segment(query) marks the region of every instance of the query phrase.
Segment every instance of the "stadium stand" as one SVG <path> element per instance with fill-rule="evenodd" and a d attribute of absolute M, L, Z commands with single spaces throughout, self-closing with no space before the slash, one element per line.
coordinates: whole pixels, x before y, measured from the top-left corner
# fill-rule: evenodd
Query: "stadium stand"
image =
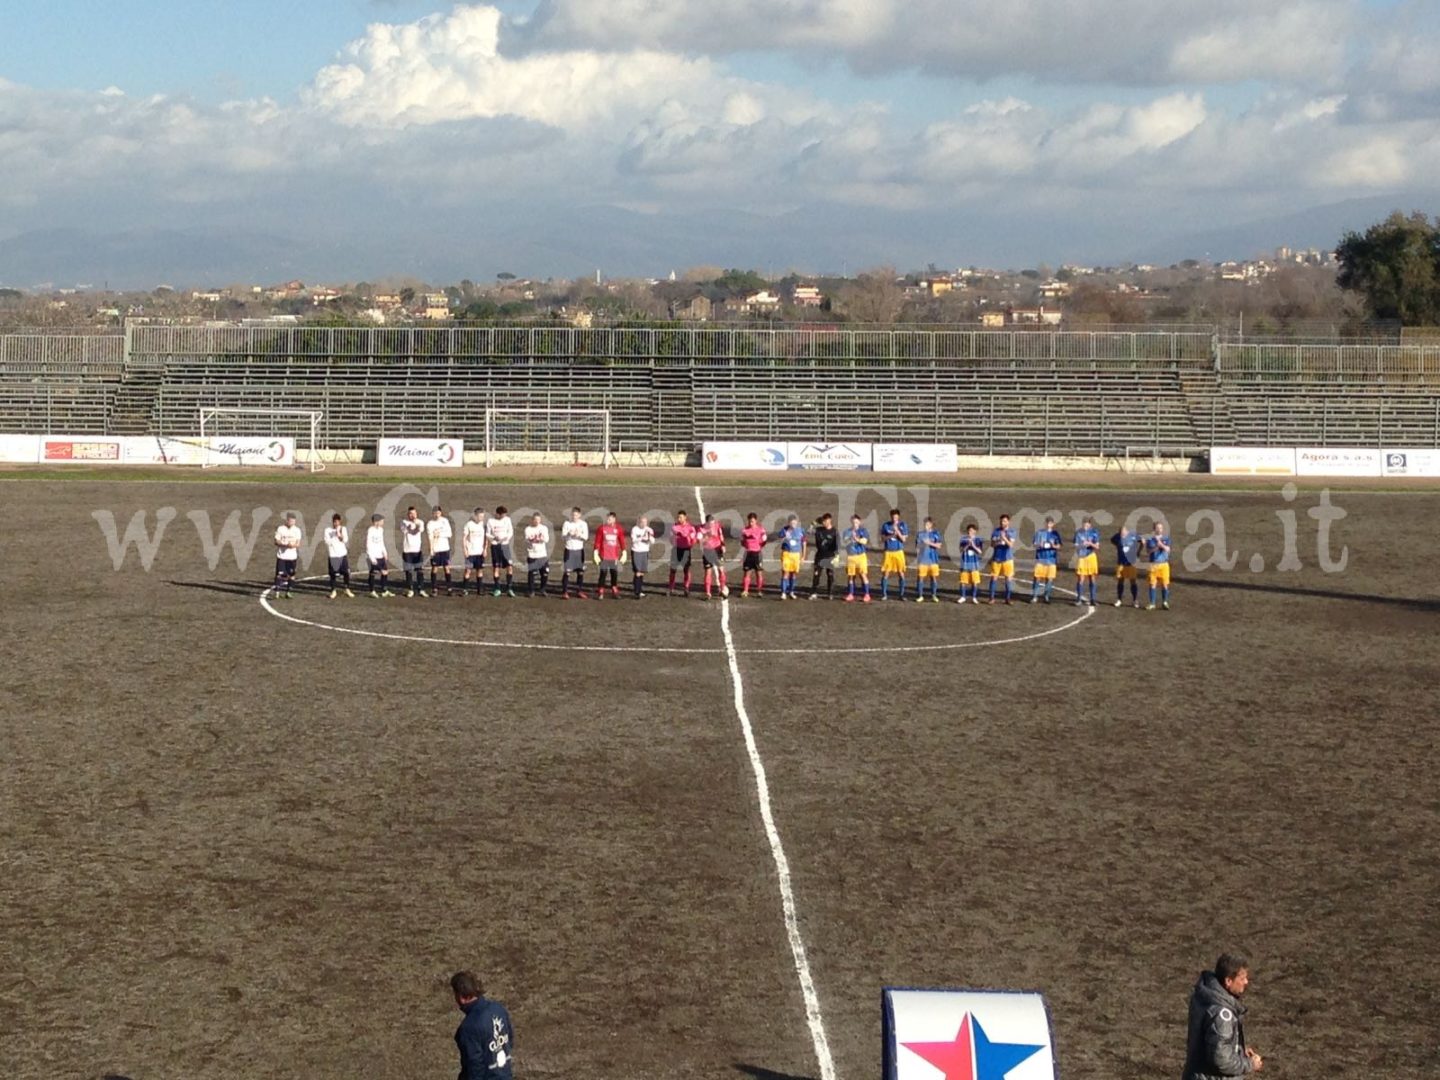
<path fill-rule="evenodd" d="M 787 329 L 702 329 L 177 327 L 134 325 L 121 334 L 0 334 L 0 431 L 194 435 L 202 406 L 323 411 L 321 442 L 334 449 L 367 447 L 383 436 L 482 438 L 487 408 L 609 409 L 614 442 L 636 450 L 688 449 L 707 439 L 846 439 L 954 442 L 967 453 L 1194 454 L 1211 445 L 1440 446 L 1440 345 L 1224 344 L 1209 332 L 1121 332 Z"/>

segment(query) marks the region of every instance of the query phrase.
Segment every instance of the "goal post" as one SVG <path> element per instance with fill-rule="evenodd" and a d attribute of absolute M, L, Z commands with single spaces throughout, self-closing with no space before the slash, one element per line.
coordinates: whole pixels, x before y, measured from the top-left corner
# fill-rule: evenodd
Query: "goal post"
<path fill-rule="evenodd" d="M 253 465 L 266 464 L 304 469 L 314 473 L 324 471 L 325 467 L 319 452 L 319 427 L 324 415 L 322 411 L 220 407 L 202 407 L 199 411 L 200 444 L 203 449 L 202 468 L 211 468 L 227 465 Z M 293 441 L 293 454 L 289 448 L 289 441 Z"/>
<path fill-rule="evenodd" d="M 485 467 L 491 467 L 499 454 L 511 453 L 541 457 L 545 455 L 568 455 L 577 463 L 595 462 L 608 469 L 614 462 L 610 410 L 602 408 L 490 407 L 485 412 Z"/>

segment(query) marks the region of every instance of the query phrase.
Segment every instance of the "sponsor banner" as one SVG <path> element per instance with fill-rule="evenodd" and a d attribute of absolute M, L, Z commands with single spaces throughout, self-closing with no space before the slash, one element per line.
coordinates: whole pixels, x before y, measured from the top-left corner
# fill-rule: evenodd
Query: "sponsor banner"
<path fill-rule="evenodd" d="M 873 470 L 879 472 L 956 472 L 958 468 L 958 456 L 955 444 L 875 444 L 873 448 Z"/>
<path fill-rule="evenodd" d="M 1377 449 L 1351 448 L 1298 448 L 1296 452 L 1296 475 L 1304 477 L 1378 477 L 1382 475 L 1382 452 Z"/>
<path fill-rule="evenodd" d="M 59 436 L 45 436 L 41 439 L 39 461 L 47 463 L 120 463 L 123 459 L 123 441 L 117 437 Z"/>
<path fill-rule="evenodd" d="M 173 465 L 199 466 L 205 463 L 207 445 L 198 438 L 182 439 L 178 437 L 122 437 L 122 460 L 128 464 Z"/>
<path fill-rule="evenodd" d="M 0 434 L 0 463 L 19 463 L 34 464 L 38 462 L 40 453 L 40 435 L 10 435 Z"/>
<path fill-rule="evenodd" d="M 207 456 L 208 464 L 220 466 L 290 467 L 295 464 L 295 439 L 290 437 L 244 436 L 216 436 L 208 438 Z"/>
<path fill-rule="evenodd" d="M 1440 449 L 1400 449 L 1383 451 L 1383 474 L 1388 477 L 1397 476 L 1427 477 L 1432 478 L 1440 477 Z"/>
<path fill-rule="evenodd" d="M 1292 448 L 1258 447 L 1211 447 L 1210 452 L 1210 472 L 1217 475 L 1278 476 L 1296 476 L 1296 451 Z"/>
<path fill-rule="evenodd" d="M 873 452 L 871 443 L 816 442 L 789 442 L 787 449 L 787 468 L 794 469 L 835 470 L 871 470 L 873 466 Z"/>
<path fill-rule="evenodd" d="M 757 470 L 786 469 L 788 464 L 788 448 L 786 443 L 758 442 L 704 442 L 702 446 L 702 468 L 722 470 Z"/>
<path fill-rule="evenodd" d="M 885 1080 L 935 1080 L 941 1076 L 971 1080 L 1058 1080 L 1050 1012 L 1045 997 L 1038 992 L 910 989 L 887 988 L 882 991 L 882 1074 Z"/>
<path fill-rule="evenodd" d="M 377 464 L 383 466 L 446 468 L 461 468 L 464 462 L 464 442 L 458 439 L 387 438 L 379 440 L 377 447 Z"/>

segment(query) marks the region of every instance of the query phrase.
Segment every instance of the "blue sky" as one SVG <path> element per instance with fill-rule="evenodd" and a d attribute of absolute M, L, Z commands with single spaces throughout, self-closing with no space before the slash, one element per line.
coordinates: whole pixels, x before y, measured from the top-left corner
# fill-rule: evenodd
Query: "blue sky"
<path fill-rule="evenodd" d="M 725 250 L 725 214 L 778 223 L 756 231 L 756 263 L 803 266 L 841 257 L 851 266 L 885 262 L 1113 258 L 1153 240 L 1354 200 L 1429 198 L 1440 174 L 1440 4 L 1406 0 L 1035 0 L 1000 11 L 987 0 L 511 0 L 459 4 L 425 0 L 342 0 L 100 4 L 91 0 L 13 4 L 0 54 L 0 133 L 9 181 L 0 192 L 0 275 L 4 275 L 3 237 L 63 228 L 93 231 L 181 229 L 195 235 L 276 235 L 333 253 L 333 270 L 365 273 L 401 240 L 432 252 L 454 249 L 445 266 L 484 257 L 532 260 L 527 273 L 570 272 L 596 255 L 548 234 L 546 221 L 611 222 L 617 264 L 708 262 L 707 243 Z M 361 233 L 370 243 L 345 249 L 337 233 Z M 693 226 L 700 217 L 721 222 L 713 236 Z"/>

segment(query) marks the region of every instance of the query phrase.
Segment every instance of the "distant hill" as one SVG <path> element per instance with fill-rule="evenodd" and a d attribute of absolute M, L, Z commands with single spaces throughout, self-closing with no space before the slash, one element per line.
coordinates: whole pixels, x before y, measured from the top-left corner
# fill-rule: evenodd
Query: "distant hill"
<path fill-rule="evenodd" d="M 44 283 L 132 288 L 220 286 L 238 282 L 271 283 L 296 278 L 309 282 L 374 280 L 402 275 L 438 283 L 490 280 L 499 270 L 537 277 L 587 277 L 598 268 L 609 277 L 660 275 L 699 264 L 758 269 L 765 272 L 855 272 L 886 263 L 905 271 L 933 264 L 1020 268 L 1068 263 L 1112 264 L 1129 261 L 1167 265 L 1188 258 L 1245 259 L 1283 246 L 1332 249 L 1346 229 L 1366 227 L 1396 208 L 1440 210 L 1440 199 L 1418 193 L 1344 201 L 1277 216 L 1153 239 L 1163 230 L 1120 214 L 1080 213 L 1071 208 L 1033 208 L 1022 213 L 984 207 L 949 210 L 862 209 L 817 203 L 770 215 L 711 206 L 654 214 L 613 206 L 482 207 L 450 212 L 435 229 L 416 230 L 414 217 L 373 213 L 363 229 L 312 230 L 310 237 L 277 229 L 152 228 L 110 232 L 76 227 L 30 231 L 0 241 L 0 284 L 27 288 Z"/>
<path fill-rule="evenodd" d="M 1383 219 L 1396 209 L 1406 212 L 1421 210 L 1431 214 L 1440 213 L 1440 199 L 1433 194 L 1401 194 L 1349 200 L 1309 208 L 1288 214 L 1181 235 L 1141 247 L 1131 255 L 1129 261 L 1167 265 L 1189 258 L 1208 258 L 1213 261 L 1242 260 L 1271 253 L 1279 246 L 1333 250 L 1346 231 L 1363 229 Z"/>

